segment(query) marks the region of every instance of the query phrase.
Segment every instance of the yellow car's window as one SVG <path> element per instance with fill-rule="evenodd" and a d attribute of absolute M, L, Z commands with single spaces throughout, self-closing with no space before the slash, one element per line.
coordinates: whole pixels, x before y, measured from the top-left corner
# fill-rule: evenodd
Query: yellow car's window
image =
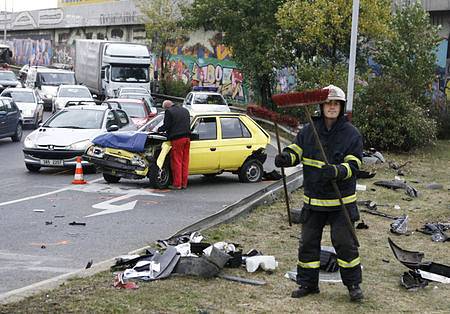
<path fill-rule="evenodd" d="M 223 117 L 225 118 L 220 118 L 221 121 L 222 139 L 241 138 L 250 138 L 251 134 L 248 129 L 242 122 L 238 117 Z"/>
<path fill-rule="evenodd" d="M 196 121 L 193 126 L 191 131 L 198 134 L 199 136 L 199 140 L 210 140 L 217 139 L 217 133 L 216 118 L 214 117 L 208 117 L 206 118 L 201 118 Z"/>

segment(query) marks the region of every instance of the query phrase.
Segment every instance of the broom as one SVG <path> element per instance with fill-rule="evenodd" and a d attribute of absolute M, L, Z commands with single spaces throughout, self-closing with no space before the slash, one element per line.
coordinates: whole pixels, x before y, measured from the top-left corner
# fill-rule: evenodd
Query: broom
<path fill-rule="evenodd" d="M 300 92 L 281 94 L 273 95 L 272 99 L 278 107 L 286 108 L 299 107 L 304 107 L 309 122 L 312 128 L 316 142 L 319 147 L 322 158 L 326 165 L 329 165 L 324 149 L 314 124 L 309 110 L 308 105 L 315 105 L 325 103 L 328 97 L 329 91 L 328 89 L 320 89 L 316 90 L 311 90 Z M 353 239 L 358 247 L 360 246 L 351 220 L 342 199 L 342 196 L 335 180 L 332 180 L 332 186 L 338 198 L 346 220 L 349 229 Z M 278 138 L 278 129 L 276 134 Z"/>

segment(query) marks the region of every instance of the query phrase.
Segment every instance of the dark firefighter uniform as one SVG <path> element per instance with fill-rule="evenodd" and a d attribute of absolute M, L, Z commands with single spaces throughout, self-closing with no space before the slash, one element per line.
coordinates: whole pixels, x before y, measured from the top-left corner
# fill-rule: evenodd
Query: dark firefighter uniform
<path fill-rule="evenodd" d="M 304 205 L 301 216 L 302 234 L 298 252 L 297 283 L 302 286 L 318 287 L 320 261 L 321 239 L 324 226 L 329 222 L 331 229 L 331 240 L 336 251 L 342 279 L 344 284 L 349 287 L 360 284 L 362 280 L 359 254 L 357 246 L 353 239 L 337 196 L 330 181 L 322 178 L 322 166 L 326 165 L 322 159 L 320 149 L 316 143 L 312 127 L 308 124 L 296 137 L 295 142 L 283 150 L 289 153 L 292 167 L 302 161 L 304 178 Z M 353 222 L 360 218 L 356 204 L 356 174 L 361 165 L 363 143 L 359 131 L 349 122 L 345 116 L 341 115 L 329 131 L 326 127 L 323 118 L 315 118 L 314 122 L 327 157 L 329 163 L 336 165 L 336 182 L 341 192 L 343 201 Z"/>

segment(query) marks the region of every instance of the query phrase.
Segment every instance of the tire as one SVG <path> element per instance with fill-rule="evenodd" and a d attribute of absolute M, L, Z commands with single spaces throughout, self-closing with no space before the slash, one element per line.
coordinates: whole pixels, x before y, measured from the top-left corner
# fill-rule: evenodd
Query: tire
<path fill-rule="evenodd" d="M 119 177 L 104 173 L 103 172 L 103 177 L 106 182 L 111 183 L 117 183 L 119 182 L 121 178 Z"/>
<path fill-rule="evenodd" d="M 263 166 L 261 162 L 255 159 L 250 159 L 245 162 L 239 170 L 238 174 L 239 178 L 240 181 L 244 183 L 254 183 L 258 182 L 262 180 L 263 172 Z"/>
<path fill-rule="evenodd" d="M 37 165 L 29 164 L 25 164 L 26 167 L 28 171 L 29 171 L 34 173 L 39 172 L 39 171 L 41 167 Z"/>
<path fill-rule="evenodd" d="M 155 164 L 157 163 L 152 163 L 150 166 L 148 177 L 150 182 L 150 184 L 153 188 L 162 189 L 167 188 L 169 184 L 170 184 L 172 179 L 171 176 L 171 171 L 168 160 L 166 160 L 163 165 L 162 169 L 158 169 L 160 168 Z"/>
<path fill-rule="evenodd" d="M 16 127 L 16 129 L 15 133 L 11 138 L 13 142 L 20 142 L 22 137 L 23 132 L 22 125 L 21 123 L 18 123 Z"/>

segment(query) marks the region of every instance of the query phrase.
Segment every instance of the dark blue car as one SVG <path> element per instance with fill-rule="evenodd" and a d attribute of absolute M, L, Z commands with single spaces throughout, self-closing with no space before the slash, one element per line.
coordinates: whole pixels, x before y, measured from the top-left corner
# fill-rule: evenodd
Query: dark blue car
<path fill-rule="evenodd" d="M 21 115 L 19 110 L 17 106 L 11 98 L 4 97 L 0 97 L 0 138 L 11 137 L 12 141 L 17 142 L 21 141 L 22 135 L 22 126 L 23 124 Z"/>

